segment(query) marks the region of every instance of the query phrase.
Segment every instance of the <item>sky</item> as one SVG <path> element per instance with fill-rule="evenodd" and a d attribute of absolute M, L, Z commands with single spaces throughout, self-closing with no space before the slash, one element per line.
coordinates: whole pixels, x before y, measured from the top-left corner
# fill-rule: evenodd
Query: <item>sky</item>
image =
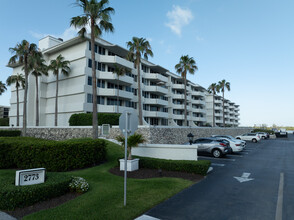
<path fill-rule="evenodd" d="M 111 17 L 115 29 L 114 33 L 107 33 L 102 35 L 103 39 L 126 48 L 126 44 L 133 36 L 146 38 L 150 42 L 154 56 L 148 60 L 175 73 L 174 66 L 179 62 L 181 55 L 188 55 L 194 58 L 199 70 L 193 75 L 189 75 L 188 79 L 206 88 L 211 84 L 224 79 L 231 83 L 231 91 L 224 93 L 226 98 L 240 105 L 240 126 L 250 126 L 264 124 L 270 126 L 274 124 L 280 126 L 294 126 L 293 110 L 294 106 L 293 96 L 294 70 L 294 1 L 289 0 L 159 0 L 111 0 L 109 5 L 115 9 L 115 14 Z M 5 82 L 8 76 L 12 73 L 12 69 L 6 66 L 11 55 L 8 49 L 24 39 L 37 44 L 39 39 L 48 35 L 62 38 L 66 40 L 76 36 L 76 30 L 69 25 L 71 18 L 82 14 L 81 9 L 72 5 L 76 0 L 1 0 L 0 17 L 1 34 L 0 39 L 0 81 Z M 9 105 L 11 95 L 9 89 L 0 96 L 0 105 Z"/>

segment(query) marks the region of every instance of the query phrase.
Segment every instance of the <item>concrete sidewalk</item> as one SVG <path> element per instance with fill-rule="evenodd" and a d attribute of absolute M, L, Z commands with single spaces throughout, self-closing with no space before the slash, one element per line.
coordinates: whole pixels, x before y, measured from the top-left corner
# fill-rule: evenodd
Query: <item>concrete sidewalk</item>
<path fill-rule="evenodd" d="M 17 219 L 5 213 L 0 211 L 0 220 L 17 220 Z"/>

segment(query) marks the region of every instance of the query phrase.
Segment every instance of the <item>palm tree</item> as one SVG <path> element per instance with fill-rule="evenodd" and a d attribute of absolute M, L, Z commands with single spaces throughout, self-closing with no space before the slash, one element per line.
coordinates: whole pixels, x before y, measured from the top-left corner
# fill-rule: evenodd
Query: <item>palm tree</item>
<path fill-rule="evenodd" d="M 55 121 L 54 125 L 57 126 L 58 112 L 58 97 L 59 71 L 63 74 L 63 75 L 68 76 L 70 72 L 70 66 L 69 68 L 70 63 L 71 62 L 67 60 L 60 54 L 55 60 L 51 60 L 50 64 L 48 67 L 48 69 L 53 71 L 53 73 L 56 77 L 56 89 L 55 106 Z"/>
<path fill-rule="evenodd" d="M 224 93 L 226 88 L 229 92 L 230 90 L 230 84 L 228 81 L 227 83 L 225 79 L 222 79 L 224 80 L 218 82 L 217 88 L 217 92 L 222 92 L 223 102 L 223 127 L 225 127 L 225 120 L 224 105 L 225 100 L 224 97 Z"/>
<path fill-rule="evenodd" d="M 117 113 L 119 113 L 119 85 L 120 85 L 119 81 L 119 77 L 125 75 L 126 71 L 127 70 L 123 67 L 121 67 L 115 64 L 114 67 L 113 73 L 115 73 L 117 77 Z"/>
<path fill-rule="evenodd" d="M 8 77 L 6 82 L 8 86 L 11 86 L 14 82 L 15 84 L 16 89 L 17 103 L 17 126 L 19 126 L 19 89 L 21 86 L 24 90 L 25 86 L 25 79 L 23 74 L 16 73 L 18 74 L 14 75 Z"/>
<path fill-rule="evenodd" d="M 216 83 L 212 83 L 208 88 L 208 92 L 211 93 L 212 93 L 213 99 L 213 125 L 211 126 L 215 127 L 215 108 L 214 104 L 215 100 L 215 95 L 217 91 L 217 85 Z"/>
<path fill-rule="evenodd" d="M 45 65 L 45 61 L 41 52 L 37 51 L 30 57 L 29 62 L 29 68 L 31 72 L 32 70 L 31 74 L 35 76 L 36 90 L 36 126 L 39 126 L 39 90 L 38 77 L 44 75 L 48 76 L 47 70 L 47 66 Z"/>
<path fill-rule="evenodd" d="M 8 64 L 11 66 L 14 64 L 19 63 L 17 64 L 22 64 L 23 66 L 22 70 L 24 70 L 25 76 L 25 89 L 24 93 L 23 112 L 23 126 L 22 135 L 26 137 L 27 119 L 27 103 L 28 83 L 28 77 L 30 72 L 28 62 L 30 58 L 37 50 L 37 45 L 32 43 L 31 45 L 27 40 L 23 40 L 22 42 L 17 44 L 14 48 L 9 49 L 12 54 L 14 54 L 10 59 Z"/>
<path fill-rule="evenodd" d="M 131 151 L 132 147 L 138 147 L 139 144 L 146 142 L 146 140 L 141 134 L 135 133 L 134 134 L 128 137 L 127 144 L 128 157 L 127 160 L 132 160 L 132 156 Z M 125 144 L 125 137 L 123 136 L 117 136 L 116 139 L 119 143 L 120 141 L 123 148 Z"/>
<path fill-rule="evenodd" d="M 2 81 L 0 81 L 0 94 L 1 96 L 3 92 L 4 94 L 5 90 L 7 90 L 6 86 L 3 82 L 2 84 Z"/>
<path fill-rule="evenodd" d="M 95 58 L 95 38 L 100 37 L 103 31 L 109 32 L 113 32 L 114 28 L 111 22 L 111 18 L 110 14 L 114 14 L 114 9 L 106 6 L 109 4 L 109 0 L 103 0 L 99 1 L 95 0 L 77 0 L 76 3 L 77 6 L 82 8 L 83 12 L 82 16 L 72 17 L 70 24 L 76 28 L 81 28 L 78 34 L 83 37 L 86 32 L 86 26 L 89 25 L 91 29 L 91 48 L 92 70 L 92 82 L 93 104 L 93 114 L 92 118 L 93 134 L 93 139 L 98 139 L 98 131 L 97 108 L 97 91 L 96 68 L 94 64 Z"/>
<path fill-rule="evenodd" d="M 175 65 L 176 72 L 181 75 L 181 76 L 184 80 L 184 102 L 184 125 L 187 126 L 187 87 L 186 89 L 187 81 L 187 73 L 194 74 L 197 69 L 198 71 L 198 66 L 197 68 L 196 63 L 193 57 L 190 57 L 187 55 L 183 56 L 181 56 L 180 61 L 179 63 Z"/>
<path fill-rule="evenodd" d="M 149 56 L 153 57 L 153 53 L 149 42 L 144 38 L 133 37 L 132 40 L 127 42 L 127 46 L 129 50 L 128 59 L 134 61 L 137 69 L 138 75 L 137 74 L 138 89 L 138 93 L 137 91 L 138 97 L 138 102 L 139 116 L 138 114 L 139 120 L 139 125 L 143 125 L 142 103 L 141 96 L 142 95 L 141 88 L 141 81 L 140 70 L 141 56 L 143 56 L 147 61 Z"/>

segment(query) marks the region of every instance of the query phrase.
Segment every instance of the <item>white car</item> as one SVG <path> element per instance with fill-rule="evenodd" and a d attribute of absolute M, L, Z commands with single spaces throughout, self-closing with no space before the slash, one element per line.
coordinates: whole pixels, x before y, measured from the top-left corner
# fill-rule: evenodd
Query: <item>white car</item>
<path fill-rule="evenodd" d="M 236 139 L 244 140 L 247 141 L 251 141 L 255 143 L 261 140 L 260 136 L 256 133 L 248 133 L 244 134 L 241 135 L 237 136 L 236 135 Z"/>
<path fill-rule="evenodd" d="M 246 142 L 241 140 L 236 139 L 232 137 L 233 138 L 230 138 L 224 135 L 213 135 L 212 137 L 218 138 L 226 140 L 230 143 L 230 147 L 231 147 L 233 152 L 239 152 L 243 151 L 246 145 Z"/>

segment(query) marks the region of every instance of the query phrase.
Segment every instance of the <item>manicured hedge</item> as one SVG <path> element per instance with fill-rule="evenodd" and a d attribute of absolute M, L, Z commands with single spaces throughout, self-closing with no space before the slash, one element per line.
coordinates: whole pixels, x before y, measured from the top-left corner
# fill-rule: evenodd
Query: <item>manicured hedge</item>
<path fill-rule="evenodd" d="M 69 120 L 69 125 L 72 126 L 91 126 L 92 124 L 92 113 L 81 113 L 77 114 L 72 114 Z M 98 113 L 98 125 L 106 124 L 115 125 L 119 125 L 119 120 L 120 114 L 116 113 Z"/>
<path fill-rule="evenodd" d="M 0 130 L 0 137 L 14 137 L 19 136 L 21 135 L 21 131 L 19 130 Z"/>
<path fill-rule="evenodd" d="M 14 180 L 14 176 L 4 178 L 0 176 L 0 210 L 12 210 L 16 208 L 20 208 L 24 207 L 29 206 L 38 202 L 63 195 L 69 192 L 69 184 L 71 181 L 72 177 L 61 173 L 46 173 L 46 178 L 45 183 L 28 186 L 15 186 Z"/>
<path fill-rule="evenodd" d="M 39 139 L 18 137 L 20 138 L 0 138 L 0 168 L 12 168 L 27 169 L 39 167 L 44 167 L 49 171 L 66 171 L 88 167 L 96 165 L 105 160 L 106 154 L 106 142 L 103 140 L 97 140 L 87 139 L 68 141 L 50 141 Z"/>
<path fill-rule="evenodd" d="M 256 132 L 265 132 L 270 134 L 274 134 L 274 131 L 267 129 L 255 129 L 253 130 L 254 134 Z"/>
<path fill-rule="evenodd" d="M 157 169 L 161 169 L 171 171 L 178 171 L 182 172 L 193 173 L 202 175 L 206 175 L 211 163 L 211 162 L 206 160 L 196 161 L 176 160 L 170 160 L 160 159 L 141 157 L 135 157 L 140 159 L 139 162 L 139 167 L 142 168 Z"/>
<path fill-rule="evenodd" d="M 0 118 L 0 126 L 9 126 L 9 118 Z"/>

